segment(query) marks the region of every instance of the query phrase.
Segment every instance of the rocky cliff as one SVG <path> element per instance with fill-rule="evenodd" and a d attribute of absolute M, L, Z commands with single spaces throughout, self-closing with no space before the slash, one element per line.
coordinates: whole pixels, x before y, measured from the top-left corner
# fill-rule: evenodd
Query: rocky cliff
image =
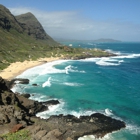
<path fill-rule="evenodd" d="M 32 13 L 29 13 L 17 16 L 12 15 L 10 11 L 5 7 L 2 5 L 0 5 L 0 70 L 1 70 L 7 67 L 10 63 L 18 61 L 30 60 L 31 59 L 36 59 L 44 57 L 49 57 L 51 56 L 51 52 L 56 46 L 60 45 L 50 37 L 44 30 L 42 26 L 36 18 Z"/>
<path fill-rule="evenodd" d="M 59 101 L 53 100 L 41 103 L 41 102 L 34 101 L 27 98 L 25 98 L 30 96 L 24 95 L 19 95 L 17 92 L 16 94 L 11 91 L 10 90 L 8 85 L 12 85 L 16 80 L 20 80 L 20 82 L 24 84 L 28 84 L 29 81 L 26 79 L 15 79 L 11 81 L 10 82 L 6 81 L 0 77 L 0 135 L 0 139 L 5 139 L 1 135 L 1 134 L 10 133 L 8 132 L 14 133 L 20 130 L 21 129 L 28 130 L 31 139 L 36 140 L 76 140 L 80 137 L 84 136 L 85 135 L 93 135 L 96 137 L 102 137 L 108 133 L 119 130 L 125 127 L 125 123 L 119 120 L 117 120 L 99 113 L 96 113 L 89 116 L 80 116 L 80 118 L 78 118 L 72 115 L 67 115 L 51 116 L 49 119 L 45 120 L 35 117 L 35 113 L 42 111 L 47 110 L 49 105 L 52 105 L 59 104 Z"/>
<path fill-rule="evenodd" d="M 29 36 L 31 36 L 36 39 L 45 40 L 49 42 L 50 43 L 56 44 L 58 43 L 54 41 L 45 31 L 40 23 L 35 16 L 31 13 L 30 12 L 25 14 L 20 15 L 15 17 L 15 16 L 11 14 L 11 13 L 7 8 L 2 5 L 0 5 L 0 27 L 1 27 L 6 30 L 9 31 L 12 29 L 14 29 L 20 33 L 25 33 Z"/>
<path fill-rule="evenodd" d="M 1 27 L 6 30 L 8 31 L 12 28 L 21 33 L 23 32 L 23 29 L 20 25 L 16 19 L 7 8 L 2 5 L 0 5 L 0 27 Z"/>
<path fill-rule="evenodd" d="M 28 13 L 20 15 L 15 17 L 20 24 L 24 31 L 30 36 L 34 37 L 35 39 L 48 40 L 52 40 L 53 42 L 53 39 L 48 35 L 47 35 L 42 26 L 36 18 L 32 13 L 28 12 Z"/>

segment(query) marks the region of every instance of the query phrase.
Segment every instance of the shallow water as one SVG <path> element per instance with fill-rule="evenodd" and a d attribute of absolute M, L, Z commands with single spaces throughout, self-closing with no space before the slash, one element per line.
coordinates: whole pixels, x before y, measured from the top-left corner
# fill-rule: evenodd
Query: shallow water
<path fill-rule="evenodd" d="M 88 48 L 100 48 L 117 54 L 120 56 L 105 58 L 92 58 L 81 60 L 62 60 L 56 61 L 41 65 L 30 69 L 26 71 L 17 77 L 27 78 L 31 80 L 29 85 L 21 85 L 17 84 L 12 90 L 15 91 L 29 93 L 34 96 L 30 97 L 35 100 L 42 101 L 52 99 L 56 99 L 60 100 L 61 104 L 55 106 L 51 106 L 50 110 L 42 113 L 38 113 L 37 115 L 43 118 L 47 118 L 51 115 L 56 114 L 72 114 L 78 117 L 81 115 L 89 115 L 95 112 L 99 112 L 121 120 L 125 121 L 127 126 L 126 128 L 108 135 L 101 139 L 106 140 L 140 140 L 140 88 L 139 84 L 140 78 L 140 43 L 104 43 L 82 42 L 73 42 L 73 46 L 78 46 Z M 83 140 L 96 139 L 92 136 L 80 138 L 79 140 Z M 36 87 L 32 86 L 35 82 L 38 86 Z M 65 42 L 66 45 L 72 43 Z"/>

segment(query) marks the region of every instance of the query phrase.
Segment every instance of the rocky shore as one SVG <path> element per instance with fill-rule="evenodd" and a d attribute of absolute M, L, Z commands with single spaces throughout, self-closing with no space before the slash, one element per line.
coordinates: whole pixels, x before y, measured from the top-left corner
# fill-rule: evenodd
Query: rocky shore
<path fill-rule="evenodd" d="M 8 133 L 14 133 L 20 130 L 20 129 L 24 129 L 28 130 L 32 140 L 76 140 L 80 137 L 84 136 L 85 135 L 93 135 L 96 137 L 102 137 L 108 133 L 119 130 L 123 128 L 125 128 L 125 123 L 119 120 L 117 120 L 99 113 L 96 113 L 89 116 L 80 116 L 80 118 L 74 117 L 76 116 L 71 115 L 63 116 L 65 115 L 61 114 L 57 116 L 52 116 L 48 119 L 41 119 L 35 116 L 36 113 L 41 112 L 47 110 L 49 105 L 59 104 L 59 100 L 52 100 L 44 102 L 39 102 L 28 99 L 30 96 L 29 94 L 25 94 L 21 95 L 17 93 L 13 93 L 10 89 L 10 88 L 13 84 L 15 81 L 19 81 L 23 84 L 28 84 L 30 80 L 26 79 L 15 79 L 9 82 L 0 77 L 0 139 L 3 139 L 2 135 Z"/>

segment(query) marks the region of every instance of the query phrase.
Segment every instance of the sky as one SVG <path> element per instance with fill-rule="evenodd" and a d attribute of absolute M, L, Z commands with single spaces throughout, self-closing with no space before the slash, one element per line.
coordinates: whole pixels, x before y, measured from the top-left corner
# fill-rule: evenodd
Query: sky
<path fill-rule="evenodd" d="M 140 41 L 140 0 L 21 0 L 23 1 L 17 0 L 0 0 L 0 3 L 9 9 L 13 15 L 18 15 L 30 12 L 35 15 L 44 28 L 47 34 L 54 38 L 68 39 L 83 40 L 94 40 L 102 38 L 109 38 L 124 41 Z"/>

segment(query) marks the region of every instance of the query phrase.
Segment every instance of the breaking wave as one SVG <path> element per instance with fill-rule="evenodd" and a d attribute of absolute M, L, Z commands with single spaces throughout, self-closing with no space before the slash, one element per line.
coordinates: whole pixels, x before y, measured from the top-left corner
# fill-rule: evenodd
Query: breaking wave
<path fill-rule="evenodd" d="M 51 77 L 49 77 L 47 81 L 44 83 L 42 85 L 43 88 L 47 86 L 50 87 L 51 85 L 51 81 L 50 83 Z"/>

